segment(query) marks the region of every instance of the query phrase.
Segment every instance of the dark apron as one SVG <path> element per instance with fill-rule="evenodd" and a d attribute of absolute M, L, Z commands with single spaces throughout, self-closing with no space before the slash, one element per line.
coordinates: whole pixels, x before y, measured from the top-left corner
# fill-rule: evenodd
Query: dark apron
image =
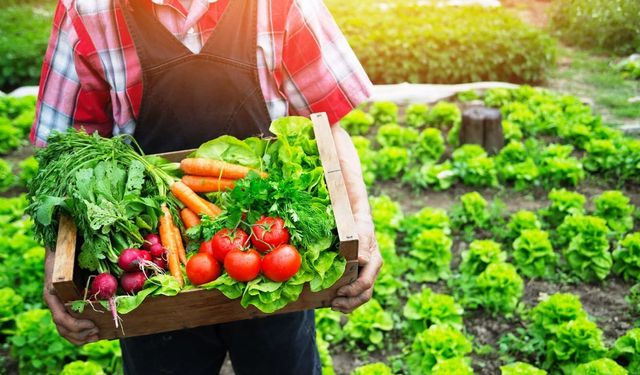
<path fill-rule="evenodd" d="M 257 69 L 257 0 L 231 0 L 218 23 L 199 54 L 194 54 L 170 33 L 145 7 L 141 0 L 131 0 L 122 6 L 126 22 L 133 39 L 140 62 L 143 76 L 143 96 L 134 136 L 146 154 L 194 148 L 207 141 L 222 135 L 232 135 L 242 139 L 250 136 L 269 134 L 268 128 L 271 121 L 260 85 Z"/>

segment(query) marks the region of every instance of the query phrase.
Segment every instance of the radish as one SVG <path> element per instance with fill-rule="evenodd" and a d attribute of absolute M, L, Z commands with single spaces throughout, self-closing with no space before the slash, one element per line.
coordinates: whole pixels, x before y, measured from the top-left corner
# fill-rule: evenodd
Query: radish
<path fill-rule="evenodd" d="M 151 247 L 156 244 L 160 244 L 161 242 L 160 237 L 156 234 L 150 233 L 152 234 L 149 234 L 144 237 L 144 241 L 142 247 L 145 250 L 151 250 Z"/>
<path fill-rule="evenodd" d="M 160 258 L 164 257 L 165 254 L 165 250 L 161 243 L 157 243 L 152 245 L 151 245 L 149 250 L 153 258 Z"/>
<path fill-rule="evenodd" d="M 139 264 L 143 256 L 140 250 L 134 249 L 129 248 L 122 251 L 118 259 L 118 266 L 126 272 L 131 272 L 135 271 L 139 269 Z"/>
<path fill-rule="evenodd" d="M 141 260 L 150 261 L 152 260 L 152 254 L 148 251 L 142 250 L 138 253 L 140 254 L 140 258 Z"/>
<path fill-rule="evenodd" d="M 115 277 L 108 273 L 101 273 L 94 278 L 90 288 L 90 292 L 92 296 L 100 300 L 108 300 L 109 305 L 111 310 L 116 328 L 118 328 L 118 316 L 114 298 L 118 287 L 118 283 Z"/>
<path fill-rule="evenodd" d="M 123 289 L 126 293 L 131 294 L 135 294 L 143 289 L 146 278 L 145 274 L 141 270 L 136 272 L 124 273 L 121 277 L 120 282 Z"/>
<path fill-rule="evenodd" d="M 167 266 L 167 262 L 162 258 L 155 258 L 151 261 L 154 263 L 161 269 L 164 270 L 166 270 Z"/>

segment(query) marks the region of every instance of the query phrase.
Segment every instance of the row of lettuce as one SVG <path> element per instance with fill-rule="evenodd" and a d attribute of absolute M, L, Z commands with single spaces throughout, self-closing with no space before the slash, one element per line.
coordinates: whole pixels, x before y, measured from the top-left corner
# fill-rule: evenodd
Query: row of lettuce
<path fill-rule="evenodd" d="M 318 311 L 317 327 L 321 345 L 342 343 L 349 350 L 371 351 L 380 350 L 387 354 L 387 364 L 372 364 L 365 374 L 474 374 L 470 355 L 481 350 L 463 324 L 465 314 L 479 309 L 494 316 L 505 316 L 515 329 L 501 337 L 497 350 L 505 364 L 501 368 L 501 374 L 632 374 L 640 371 L 640 329 L 632 329 L 608 347 L 603 338 L 603 332 L 585 311 L 578 296 L 568 293 L 552 294 L 531 308 L 522 301 L 526 279 L 545 279 L 551 281 L 578 282 L 604 279 L 611 270 L 629 280 L 640 281 L 640 233 L 632 233 L 634 208 L 620 191 L 607 191 L 593 198 L 593 212 L 586 210 L 587 197 L 579 193 L 562 189 L 550 191 L 547 204 L 536 212 L 524 210 L 508 213 L 497 199 L 491 204 L 476 192 L 466 194 L 448 211 L 427 207 L 411 215 L 404 216 L 400 205 L 384 195 L 371 199 L 379 244 L 385 262 L 374 291 L 374 299 L 346 319 L 333 311 Z M 424 284 L 444 281 L 450 294 L 437 293 Z M 456 269 L 452 247 L 457 240 L 456 246 L 463 249 Z M 525 359 L 532 364 L 517 361 Z"/>
<path fill-rule="evenodd" d="M 622 132 L 607 125 L 576 97 L 558 94 L 525 86 L 515 89 L 489 89 L 481 99 L 475 92 L 458 94 L 459 101 L 483 100 L 484 105 L 501 109 L 503 117 L 503 129 L 506 145 L 497 155 L 491 156 L 479 145 L 468 144 L 460 146 L 458 140 L 461 124 L 461 109 L 453 103 L 439 102 L 430 108 L 423 104 L 410 104 L 400 117 L 397 104 L 389 102 L 375 102 L 368 108 L 355 109 L 340 122 L 352 135 L 362 163 L 367 184 L 372 186 L 376 181 L 398 179 L 416 188 L 445 190 L 457 183 L 475 187 L 491 187 L 512 186 L 517 190 L 527 190 L 542 187 L 546 189 L 578 185 L 590 176 L 614 182 L 616 187 L 628 183 L 637 183 L 640 175 L 640 140 L 626 136 Z"/>

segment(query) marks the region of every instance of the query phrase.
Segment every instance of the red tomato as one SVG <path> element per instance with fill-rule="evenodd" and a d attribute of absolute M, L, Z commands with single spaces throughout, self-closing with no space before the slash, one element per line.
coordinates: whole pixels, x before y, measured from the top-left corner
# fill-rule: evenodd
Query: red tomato
<path fill-rule="evenodd" d="M 211 243 L 213 255 L 219 262 L 224 263 L 224 260 L 229 251 L 236 249 L 241 250 L 248 246 L 249 238 L 247 233 L 241 229 L 237 229 L 232 232 L 226 229 L 222 229 L 213 236 Z"/>
<path fill-rule="evenodd" d="M 202 242 L 199 249 L 198 253 L 205 253 L 210 255 L 215 258 L 213 248 L 213 239 L 210 239 L 212 240 Z"/>
<path fill-rule="evenodd" d="M 253 234 L 251 239 L 252 243 L 256 249 L 264 253 L 269 250 L 283 244 L 288 243 L 290 236 L 288 231 L 284 226 L 284 220 L 280 218 L 268 217 L 263 217 L 252 226 Z"/>
<path fill-rule="evenodd" d="M 296 248 L 289 244 L 285 244 L 278 247 L 264 256 L 262 263 L 262 271 L 265 276 L 272 281 L 277 282 L 283 282 L 288 280 L 296 274 L 300 268 L 301 264 L 301 257 Z"/>
<path fill-rule="evenodd" d="M 210 255 L 205 253 L 199 253 L 192 256 L 187 263 L 186 268 L 186 274 L 193 285 L 200 285 L 215 280 L 220 276 L 221 272 L 220 264 Z"/>
<path fill-rule="evenodd" d="M 240 282 L 247 282 L 255 279 L 259 275 L 261 263 L 261 258 L 259 253 L 253 249 L 246 250 L 246 251 L 236 249 L 232 249 L 227 255 L 224 262 L 224 267 L 231 278 Z"/>

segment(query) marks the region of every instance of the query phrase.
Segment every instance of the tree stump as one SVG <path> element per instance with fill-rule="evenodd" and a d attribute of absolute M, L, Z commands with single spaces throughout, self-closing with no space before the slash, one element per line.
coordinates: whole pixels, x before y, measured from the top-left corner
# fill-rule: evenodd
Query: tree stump
<path fill-rule="evenodd" d="M 504 146 L 504 136 L 502 128 L 502 119 L 501 112 L 497 109 L 481 107 L 474 107 L 464 111 L 462 117 L 462 121 L 459 138 L 461 144 L 476 144 L 480 145 L 490 154 L 497 154 Z"/>

